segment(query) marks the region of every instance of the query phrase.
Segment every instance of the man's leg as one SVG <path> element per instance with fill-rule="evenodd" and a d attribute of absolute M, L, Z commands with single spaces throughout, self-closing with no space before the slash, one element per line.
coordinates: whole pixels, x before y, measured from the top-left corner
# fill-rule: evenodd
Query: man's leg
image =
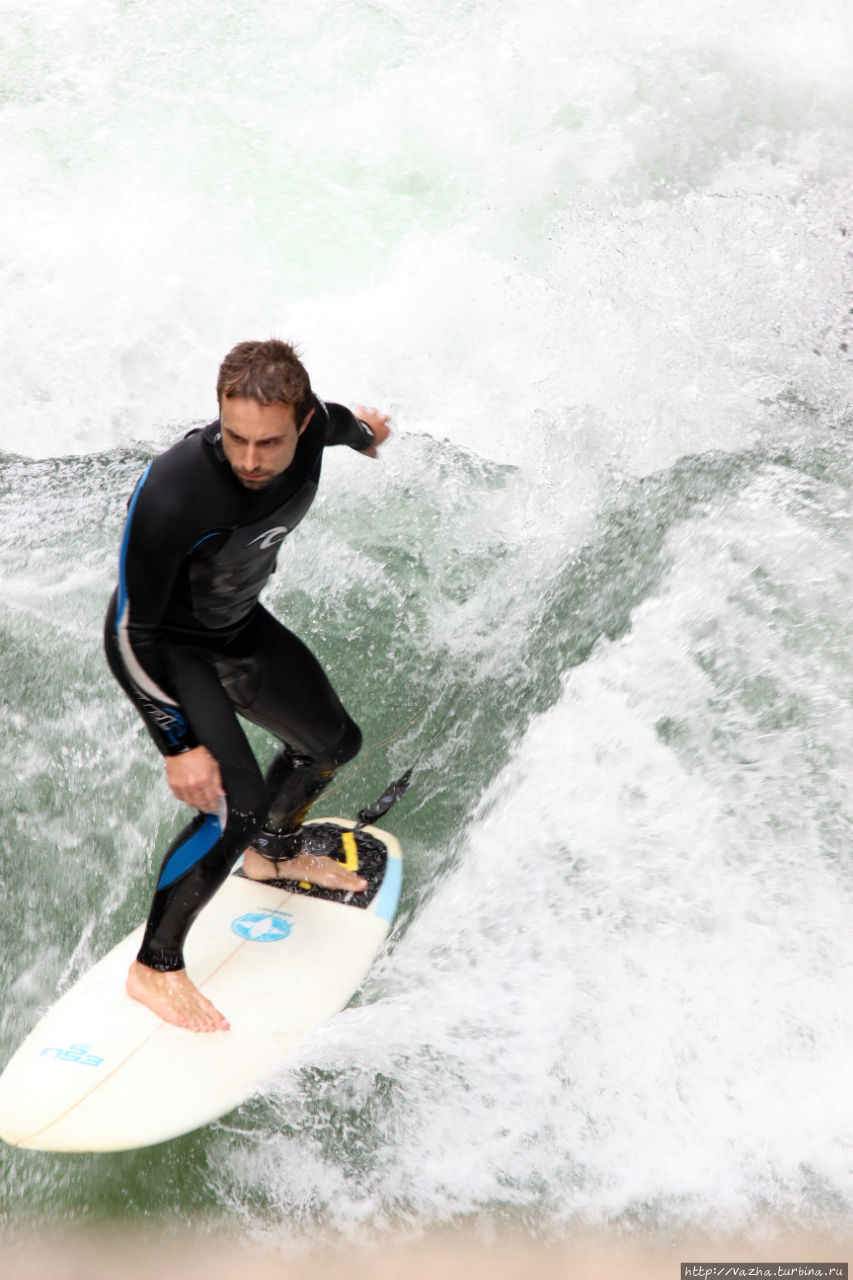
<path fill-rule="evenodd" d="M 243 865 L 247 875 L 259 879 L 282 878 L 305 879 L 318 884 L 359 891 L 366 882 L 334 860 L 304 852 L 299 829 L 310 806 L 330 782 L 337 767 L 355 756 L 361 746 L 361 733 L 341 703 L 318 661 L 302 641 L 265 611 L 260 609 L 252 625 L 240 638 L 240 654 L 235 654 L 236 665 L 219 667 L 227 690 L 242 715 L 268 730 L 287 744 L 274 758 L 266 774 L 268 809 L 261 833 L 246 852 Z"/>
<path fill-rule="evenodd" d="M 276 753 L 267 771 L 265 779 L 268 801 L 268 809 L 263 829 L 273 832 L 289 832 L 298 831 L 310 807 L 328 785 L 335 773 L 335 765 L 326 766 L 309 757 L 300 757 L 285 748 Z"/>
<path fill-rule="evenodd" d="M 142 945 L 128 978 L 128 992 L 167 1020 L 194 1030 L 227 1029 L 226 1019 L 203 997 L 185 973 L 183 943 L 196 916 L 224 881 L 237 858 L 259 828 L 267 807 L 266 787 L 259 768 L 230 701 L 211 662 L 196 653 L 179 650 L 172 659 L 180 668 L 184 705 L 196 732 L 218 761 L 225 796 L 221 814 L 197 814 L 169 846 L 161 867 Z"/>

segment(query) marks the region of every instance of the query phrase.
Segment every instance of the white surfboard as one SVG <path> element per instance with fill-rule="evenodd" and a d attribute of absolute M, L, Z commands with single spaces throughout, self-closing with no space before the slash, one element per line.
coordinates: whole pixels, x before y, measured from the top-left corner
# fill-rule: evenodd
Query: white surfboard
<path fill-rule="evenodd" d="M 55 1151 L 108 1151 L 146 1146 L 177 1136 L 218 1118 L 246 1100 L 311 1031 L 343 1008 L 358 988 L 389 931 L 399 898 L 402 864 L 396 838 L 370 825 L 353 834 L 354 822 L 326 818 L 308 826 L 333 826 L 339 859 L 368 878 L 368 888 L 355 896 L 302 884 L 277 887 L 233 873 L 192 925 L 185 950 L 188 974 L 231 1023 L 228 1032 L 195 1033 L 172 1026 L 126 995 L 123 980 L 142 939 L 142 926 L 116 946 L 51 1007 L 17 1051 L 0 1077 L 0 1137 L 12 1145 Z"/>

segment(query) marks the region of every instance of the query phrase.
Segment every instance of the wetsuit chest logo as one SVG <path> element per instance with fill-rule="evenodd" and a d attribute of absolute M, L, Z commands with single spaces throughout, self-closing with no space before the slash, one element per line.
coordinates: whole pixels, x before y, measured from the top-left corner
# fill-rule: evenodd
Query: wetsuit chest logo
<path fill-rule="evenodd" d="M 266 550 L 280 543 L 289 532 L 289 527 L 285 526 L 277 526 L 264 532 L 248 542 L 247 547 L 259 544 L 260 550 Z"/>

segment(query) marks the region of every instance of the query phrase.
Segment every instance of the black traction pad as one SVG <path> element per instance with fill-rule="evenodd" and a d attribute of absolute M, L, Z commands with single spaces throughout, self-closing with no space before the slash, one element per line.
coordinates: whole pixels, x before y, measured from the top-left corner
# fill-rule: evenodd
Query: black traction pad
<path fill-rule="evenodd" d="M 324 900 L 338 902 L 360 908 L 368 907 L 378 892 L 385 874 L 387 859 L 386 846 L 381 840 L 362 830 L 354 831 L 334 823 L 312 822 L 302 828 L 304 838 L 301 852 L 331 858 L 345 865 L 348 857 L 342 838 L 348 834 L 354 835 L 357 861 L 353 867 L 351 854 L 349 868 L 367 880 L 367 887 L 359 893 L 315 885 L 286 878 L 265 880 L 261 882 L 275 888 Z M 233 874 L 245 878 L 245 874 L 240 866 Z"/>

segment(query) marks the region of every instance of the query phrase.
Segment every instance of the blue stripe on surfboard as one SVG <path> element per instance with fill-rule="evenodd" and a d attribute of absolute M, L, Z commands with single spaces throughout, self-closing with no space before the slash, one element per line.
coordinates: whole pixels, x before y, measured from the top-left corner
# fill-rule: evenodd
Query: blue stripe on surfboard
<path fill-rule="evenodd" d="M 203 823 L 188 839 L 173 852 L 163 869 L 156 889 L 161 889 L 173 883 L 205 856 L 221 836 L 222 829 L 218 816 L 211 814 L 207 814 Z"/>
<path fill-rule="evenodd" d="M 388 856 L 386 863 L 385 874 L 378 894 L 374 903 L 373 914 L 386 921 L 390 924 L 393 920 L 399 902 L 402 879 L 402 860 L 397 857 Z"/>

